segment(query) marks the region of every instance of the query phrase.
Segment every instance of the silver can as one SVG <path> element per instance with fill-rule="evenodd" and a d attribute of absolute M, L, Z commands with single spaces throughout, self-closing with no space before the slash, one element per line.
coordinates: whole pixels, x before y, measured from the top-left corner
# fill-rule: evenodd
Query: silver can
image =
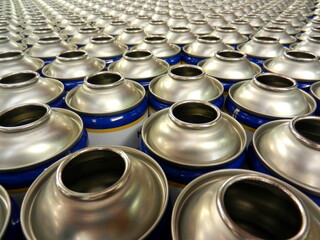
<path fill-rule="evenodd" d="M 2 36 L 4 37 L 0 37 L 0 52 L 5 52 L 18 50 L 23 51 L 26 49 L 27 49 L 27 45 L 25 44 L 18 43 L 9 39 L 7 36 Z"/>
<path fill-rule="evenodd" d="M 317 35 L 308 36 L 307 39 L 298 43 L 291 44 L 290 47 L 292 50 L 296 50 L 310 52 L 315 54 L 318 56 L 320 56 L 320 36 L 319 34 Z"/>
<path fill-rule="evenodd" d="M 159 165 L 151 158 L 137 150 L 125 147 L 102 147 L 86 148 L 64 158 L 46 170 L 34 183 L 28 192 L 23 203 L 21 213 L 22 228 L 26 239 L 64 239 L 68 238 L 93 239 L 142 239 L 152 236 L 156 239 L 168 239 L 167 236 L 160 236 L 167 230 L 162 226 L 169 227 L 163 222 L 168 219 L 164 219 L 168 202 L 168 188 L 165 176 Z M 49 202 L 53 205 L 48 209 L 43 209 Z M 46 227 L 39 227 L 41 222 Z M 159 235 L 154 236 L 156 230 Z"/>
<path fill-rule="evenodd" d="M 176 203 L 173 210 L 171 226 L 172 234 L 174 240 L 203 239 L 228 239 L 232 240 L 249 239 L 318 239 L 320 236 L 320 209 L 302 193 L 288 184 L 270 176 L 252 171 L 231 169 L 212 172 L 200 177 L 193 181 L 183 190 Z"/>
<path fill-rule="evenodd" d="M 250 150 L 250 162 L 253 169 L 269 174 L 284 180 L 297 187 L 311 198 L 320 206 L 320 190 L 319 186 L 320 178 L 319 170 L 320 150 L 319 133 L 320 117 L 310 116 L 305 117 L 298 117 L 291 120 L 281 120 L 275 121 L 265 124 L 258 128 L 253 137 L 253 144 Z M 301 159 L 304 159 L 303 164 L 301 164 Z"/>
<path fill-rule="evenodd" d="M 171 197 L 174 203 L 177 196 L 184 187 L 195 178 L 208 172 L 223 168 L 241 168 L 244 162 L 245 157 L 246 137 L 245 131 L 239 123 L 233 118 L 222 112 L 215 106 L 208 102 L 192 100 L 176 102 L 169 108 L 157 112 L 150 116 L 144 124 L 142 128 L 142 133 L 141 150 L 145 152 L 158 161 L 166 174 L 169 181 Z"/>
<path fill-rule="evenodd" d="M 147 117 L 147 101 L 145 97 L 145 89 L 139 83 L 124 79 L 119 73 L 105 72 L 102 72 L 86 77 L 83 84 L 71 90 L 66 97 L 66 103 L 68 107 L 79 114 L 84 121 L 84 125 L 88 132 L 90 146 L 107 145 L 121 145 L 139 148 L 140 130 L 143 123 Z"/>
<path fill-rule="evenodd" d="M 137 81 L 141 84 L 147 89 L 150 81 L 154 78 L 167 72 L 169 68 L 169 64 L 165 61 L 158 58 L 154 57 L 154 55 L 151 51 L 143 50 L 131 50 L 124 53 L 123 57 L 119 60 L 109 65 L 108 69 L 109 71 L 118 72 L 122 74 L 124 78 Z"/>
<path fill-rule="evenodd" d="M 83 123 L 80 117 L 76 114 L 68 110 L 60 108 L 50 108 L 47 104 L 33 103 L 28 104 L 18 105 L 8 108 L 0 112 L 0 152 L 2 153 L 0 174 L 0 184 L 4 186 L 15 199 L 20 203 L 27 189 L 41 172 L 60 158 L 70 153 L 87 146 L 87 134 L 83 127 Z"/>
<path fill-rule="evenodd" d="M 196 36 L 191 32 L 190 28 L 184 27 L 172 27 L 167 31 L 166 36 L 167 38 L 169 43 L 172 43 L 177 45 L 181 48 L 185 45 L 190 43 L 194 41 L 196 38 Z"/>
<path fill-rule="evenodd" d="M 59 81 L 54 79 L 45 78 L 41 78 L 37 72 L 29 71 L 22 71 L 9 74 L 0 77 L 0 102 L 3 102 L 0 106 L 0 111 L 4 110 L 11 107 L 24 103 L 44 103 L 48 104 L 52 107 L 65 107 L 64 98 L 65 93 L 63 84 Z"/>

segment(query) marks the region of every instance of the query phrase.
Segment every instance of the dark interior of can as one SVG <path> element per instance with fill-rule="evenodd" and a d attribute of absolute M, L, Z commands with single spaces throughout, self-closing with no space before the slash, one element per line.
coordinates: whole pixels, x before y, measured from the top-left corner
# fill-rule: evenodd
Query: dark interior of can
<path fill-rule="evenodd" d="M 111 186 L 117 182 L 125 172 L 125 168 L 126 164 L 124 160 L 118 153 L 108 150 L 92 150 L 94 151 L 85 152 L 79 155 L 74 158 L 63 168 L 61 178 L 64 185 L 69 189 L 75 192 L 82 193 L 95 193 L 100 192 Z"/>
<path fill-rule="evenodd" d="M 280 76 L 276 75 L 259 75 L 261 76 L 257 76 L 256 79 L 257 81 L 265 85 L 278 88 L 286 88 L 291 87 L 295 84 L 293 83 L 295 82 L 291 81 L 285 77 Z"/>
<path fill-rule="evenodd" d="M 201 36 L 198 38 L 203 40 L 210 41 L 218 41 L 221 39 L 219 37 L 213 36 Z"/>
<path fill-rule="evenodd" d="M 244 180 L 231 184 L 227 189 L 224 196 L 224 203 L 227 214 L 241 229 L 250 234 L 259 238 L 266 239 L 288 239 L 293 237 L 300 231 L 302 224 L 302 217 L 298 207 L 291 197 L 278 188 L 270 184 L 261 181 L 253 180 Z"/>
<path fill-rule="evenodd" d="M 182 67 L 172 68 L 171 71 L 171 73 L 178 76 L 195 77 L 200 75 L 204 73 L 203 72 L 201 69 L 190 66 L 184 66 Z"/>
<path fill-rule="evenodd" d="M 17 51 L 11 51 L 13 52 L 8 52 L 0 53 L 0 58 L 9 58 L 19 56 L 21 55 L 21 52 Z"/>
<path fill-rule="evenodd" d="M 300 119 L 296 121 L 295 122 L 294 127 L 299 134 L 309 140 L 310 140 L 315 143 L 320 144 L 320 119 L 312 118 L 308 118 L 304 119 Z"/>
<path fill-rule="evenodd" d="M 59 55 L 59 57 L 68 58 L 75 58 L 80 57 L 85 55 L 85 52 L 81 51 L 72 51 L 68 52 L 64 52 Z"/>
<path fill-rule="evenodd" d="M 111 84 L 116 82 L 120 80 L 121 78 L 121 76 L 115 73 L 109 73 L 105 72 L 105 73 L 95 75 L 89 78 L 88 78 L 87 82 L 93 84 L 98 85 L 102 85 Z"/>
<path fill-rule="evenodd" d="M 138 27 L 128 27 L 127 29 L 126 27 L 126 31 L 131 32 L 142 31 L 142 28 Z"/>
<path fill-rule="evenodd" d="M 45 42 L 55 41 L 61 39 L 59 37 L 51 36 L 49 37 L 44 37 L 39 39 L 40 41 Z"/>
<path fill-rule="evenodd" d="M 165 40 L 165 37 L 161 36 L 149 36 L 145 37 L 145 40 L 153 42 L 154 40 L 154 42 L 161 41 Z"/>
<path fill-rule="evenodd" d="M 113 38 L 110 36 L 100 36 L 96 37 L 92 37 L 92 40 L 99 42 L 99 41 L 103 42 L 104 41 L 109 41 Z"/>
<path fill-rule="evenodd" d="M 262 41 L 268 41 L 273 42 L 277 40 L 276 38 L 265 36 L 256 36 L 255 38 Z"/>
<path fill-rule="evenodd" d="M 310 40 L 311 39 L 315 41 L 320 42 L 320 36 L 310 36 Z"/>
<path fill-rule="evenodd" d="M 91 27 L 83 27 L 85 28 L 80 28 L 80 31 L 83 32 L 90 32 L 98 30 L 97 28 Z"/>
<path fill-rule="evenodd" d="M 207 123 L 213 121 L 217 118 L 218 115 L 214 108 L 211 107 L 205 104 L 192 102 L 187 102 L 174 107 L 172 111 L 173 115 L 179 120 L 183 122 L 197 124 Z"/>
<path fill-rule="evenodd" d="M 232 51 L 221 51 L 216 53 L 218 54 L 218 55 L 225 58 L 231 58 L 235 59 L 244 57 L 244 54 L 240 52 Z"/>
<path fill-rule="evenodd" d="M 47 109 L 42 106 L 34 105 L 27 105 L 15 108 L 14 108 L 5 113 L 0 116 L 0 126 L 5 127 L 16 127 L 28 124 L 36 121 L 43 117 L 47 112 Z"/>
<path fill-rule="evenodd" d="M 36 77 L 36 74 L 31 72 L 25 73 L 18 73 L 7 76 L 0 79 L 0 83 L 3 84 L 12 84 L 25 82 L 32 79 Z"/>
<path fill-rule="evenodd" d="M 265 29 L 279 31 L 285 31 L 285 29 L 281 27 L 273 26 L 268 26 L 270 27 L 265 27 Z"/>
<path fill-rule="evenodd" d="M 126 52 L 125 54 L 127 57 L 134 58 L 140 58 L 147 57 L 151 55 L 151 53 L 146 51 L 134 51 L 130 52 Z"/>
<path fill-rule="evenodd" d="M 237 29 L 234 27 L 225 26 L 221 26 L 220 28 L 221 30 L 234 31 Z"/>
<path fill-rule="evenodd" d="M 286 54 L 289 56 L 302 59 L 316 59 L 316 56 L 312 54 L 307 52 L 293 51 L 288 51 Z"/>

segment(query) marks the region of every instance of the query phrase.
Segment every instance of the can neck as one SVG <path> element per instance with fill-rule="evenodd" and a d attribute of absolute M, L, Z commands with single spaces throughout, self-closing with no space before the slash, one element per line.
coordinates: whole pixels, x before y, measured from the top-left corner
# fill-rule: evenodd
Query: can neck
<path fill-rule="evenodd" d="M 96 201 L 112 197 L 115 194 L 126 184 L 130 175 L 130 168 L 131 164 L 129 158 L 123 151 L 110 147 L 94 147 L 88 148 L 79 151 L 66 157 L 58 167 L 55 181 L 57 187 L 61 193 L 70 198 L 81 201 Z"/>

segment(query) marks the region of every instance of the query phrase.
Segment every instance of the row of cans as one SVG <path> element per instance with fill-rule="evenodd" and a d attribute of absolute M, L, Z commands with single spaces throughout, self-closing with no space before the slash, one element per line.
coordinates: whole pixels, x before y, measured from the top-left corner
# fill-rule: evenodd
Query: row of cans
<path fill-rule="evenodd" d="M 0 237 L 6 239 L 232 239 L 319 239 L 320 213 L 319 164 L 320 148 L 319 133 L 320 119 L 317 104 L 320 100 L 319 45 L 320 20 L 317 1 L 239 0 L 234 2 L 221 0 L 204 1 L 144 0 L 131 1 L 113 0 L 109 1 L 14 0 L 0 2 L 0 163 L 0 206 L 4 213 L 0 218 Z"/>

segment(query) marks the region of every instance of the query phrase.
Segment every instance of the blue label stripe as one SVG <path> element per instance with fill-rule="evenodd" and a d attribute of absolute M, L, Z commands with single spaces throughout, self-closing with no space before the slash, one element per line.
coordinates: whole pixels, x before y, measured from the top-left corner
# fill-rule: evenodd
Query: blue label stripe
<path fill-rule="evenodd" d="M 164 171 L 168 179 L 169 180 L 181 184 L 187 184 L 196 178 L 206 173 L 217 170 L 221 169 L 225 169 L 242 168 L 246 157 L 245 149 L 237 158 L 231 160 L 227 163 L 212 167 L 204 167 L 200 168 L 184 167 L 180 165 L 175 165 L 166 161 L 161 159 L 150 151 L 149 151 L 147 147 L 141 138 L 141 150 L 156 160 Z"/>
<path fill-rule="evenodd" d="M 85 128 L 92 129 L 107 129 L 120 127 L 131 123 L 137 120 L 144 115 L 147 110 L 148 105 L 147 100 L 145 97 L 142 102 L 136 107 L 128 111 L 123 113 L 110 116 L 97 116 L 99 117 L 80 114 L 79 114 L 82 119 L 84 123 Z"/>
<path fill-rule="evenodd" d="M 229 115 L 232 116 L 242 124 L 254 129 L 256 129 L 260 126 L 264 124 L 273 120 L 274 119 L 269 119 L 256 116 L 255 116 L 244 111 L 238 108 L 232 101 L 229 96 L 226 99 L 225 104 L 225 108 Z M 236 113 L 234 117 L 234 112 L 237 112 L 237 115 Z"/>
<path fill-rule="evenodd" d="M 185 52 L 184 53 L 183 51 L 182 56 L 183 61 L 187 63 L 187 64 L 196 65 L 201 61 L 207 58 L 195 57 L 190 55 Z"/>
<path fill-rule="evenodd" d="M 181 56 L 179 52 L 177 55 L 171 57 L 165 58 L 161 58 L 161 59 L 166 61 L 170 66 L 173 65 L 174 65 L 180 62 L 181 60 Z"/>
<path fill-rule="evenodd" d="M 35 167 L 21 171 L 22 172 L 2 173 L 0 175 L 0 184 L 4 186 L 7 189 L 15 189 L 29 187 L 36 178 L 47 168 L 52 164 L 58 160 L 69 154 L 87 146 L 88 146 L 88 136 L 86 130 L 83 130 L 82 134 L 80 138 L 71 148 L 51 159 L 50 161 Z"/>

